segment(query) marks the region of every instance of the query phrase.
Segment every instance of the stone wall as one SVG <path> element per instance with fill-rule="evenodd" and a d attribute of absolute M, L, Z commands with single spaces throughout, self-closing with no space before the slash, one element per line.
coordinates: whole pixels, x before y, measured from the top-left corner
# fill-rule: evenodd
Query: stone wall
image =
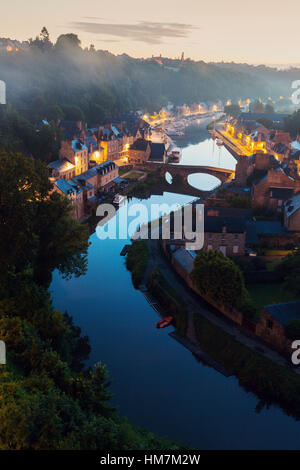
<path fill-rule="evenodd" d="M 291 346 L 291 342 L 285 335 L 285 328 L 264 309 L 262 311 L 259 321 L 255 323 L 247 318 L 239 311 L 233 308 L 219 304 L 218 302 L 203 295 L 199 291 L 192 281 L 189 274 L 179 262 L 172 256 L 171 258 L 171 262 L 178 275 L 183 278 L 189 287 L 198 295 L 217 310 L 242 328 L 248 333 L 257 337 L 282 354 L 290 357 L 292 351 Z M 163 244 L 163 249 L 168 256 L 167 244 Z"/>

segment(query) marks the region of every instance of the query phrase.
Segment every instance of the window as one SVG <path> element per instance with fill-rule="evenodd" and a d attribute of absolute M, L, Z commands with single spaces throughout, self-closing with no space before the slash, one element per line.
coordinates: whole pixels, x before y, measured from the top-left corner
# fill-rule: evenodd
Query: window
<path fill-rule="evenodd" d="M 233 253 L 236 254 L 238 253 L 239 249 L 238 245 L 234 245 L 236 246 L 233 246 Z"/>
<path fill-rule="evenodd" d="M 220 246 L 219 249 L 226 257 L 226 246 Z"/>
<path fill-rule="evenodd" d="M 273 322 L 271 320 L 267 319 L 267 327 L 268 329 L 272 329 L 273 325 Z"/>
<path fill-rule="evenodd" d="M 238 234 L 235 234 L 234 239 L 237 240 L 238 240 Z"/>
<path fill-rule="evenodd" d="M 212 245 L 209 244 L 207 247 L 208 250 L 212 250 L 213 249 Z"/>

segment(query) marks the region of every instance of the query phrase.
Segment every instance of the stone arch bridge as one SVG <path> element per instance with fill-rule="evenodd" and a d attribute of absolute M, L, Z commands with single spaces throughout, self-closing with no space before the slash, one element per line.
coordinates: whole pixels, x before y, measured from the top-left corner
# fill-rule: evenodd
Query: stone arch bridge
<path fill-rule="evenodd" d="M 222 184 L 231 180 L 235 175 L 235 171 L 231 169 L 226 169 L 215 167 L 210 166 L 190 165 L 173 164 L 167 163 L 166 164 L 160 163 L 152 163 L 148 162 L 144 164 L 144 169 L 152 171 L 159 170 L 161 174 L 165 174 L 167 171 L 173 177 L 177 175 L 181 175 L 185 180 L 191 174 L 199 173 L 212 175 L 220 180 Z"/>

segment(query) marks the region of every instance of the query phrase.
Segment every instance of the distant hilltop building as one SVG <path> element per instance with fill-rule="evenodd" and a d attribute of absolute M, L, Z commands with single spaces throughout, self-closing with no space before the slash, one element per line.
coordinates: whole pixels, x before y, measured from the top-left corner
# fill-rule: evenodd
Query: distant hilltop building
<path fill-rule="evenodd" d="M 21 42 L 16 40 L 12 40 L 8 38 L 0 38 L 0 52 L 19 52 L 20 50 L 24 50 L 28 48 L 29 46 L 28 42 L 26 41 Z"/>

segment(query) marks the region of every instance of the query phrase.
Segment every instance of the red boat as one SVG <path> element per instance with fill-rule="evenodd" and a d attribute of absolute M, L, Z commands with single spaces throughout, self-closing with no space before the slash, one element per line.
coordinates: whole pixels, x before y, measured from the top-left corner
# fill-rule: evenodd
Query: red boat
<path fill-rule="evenodd" d="M 163 319 L 156 323 L 156 328 L 164 328 L 170 325 L 174 319 L 174 317 L 173 316 L 169 316 L 164 318 Z"/>

